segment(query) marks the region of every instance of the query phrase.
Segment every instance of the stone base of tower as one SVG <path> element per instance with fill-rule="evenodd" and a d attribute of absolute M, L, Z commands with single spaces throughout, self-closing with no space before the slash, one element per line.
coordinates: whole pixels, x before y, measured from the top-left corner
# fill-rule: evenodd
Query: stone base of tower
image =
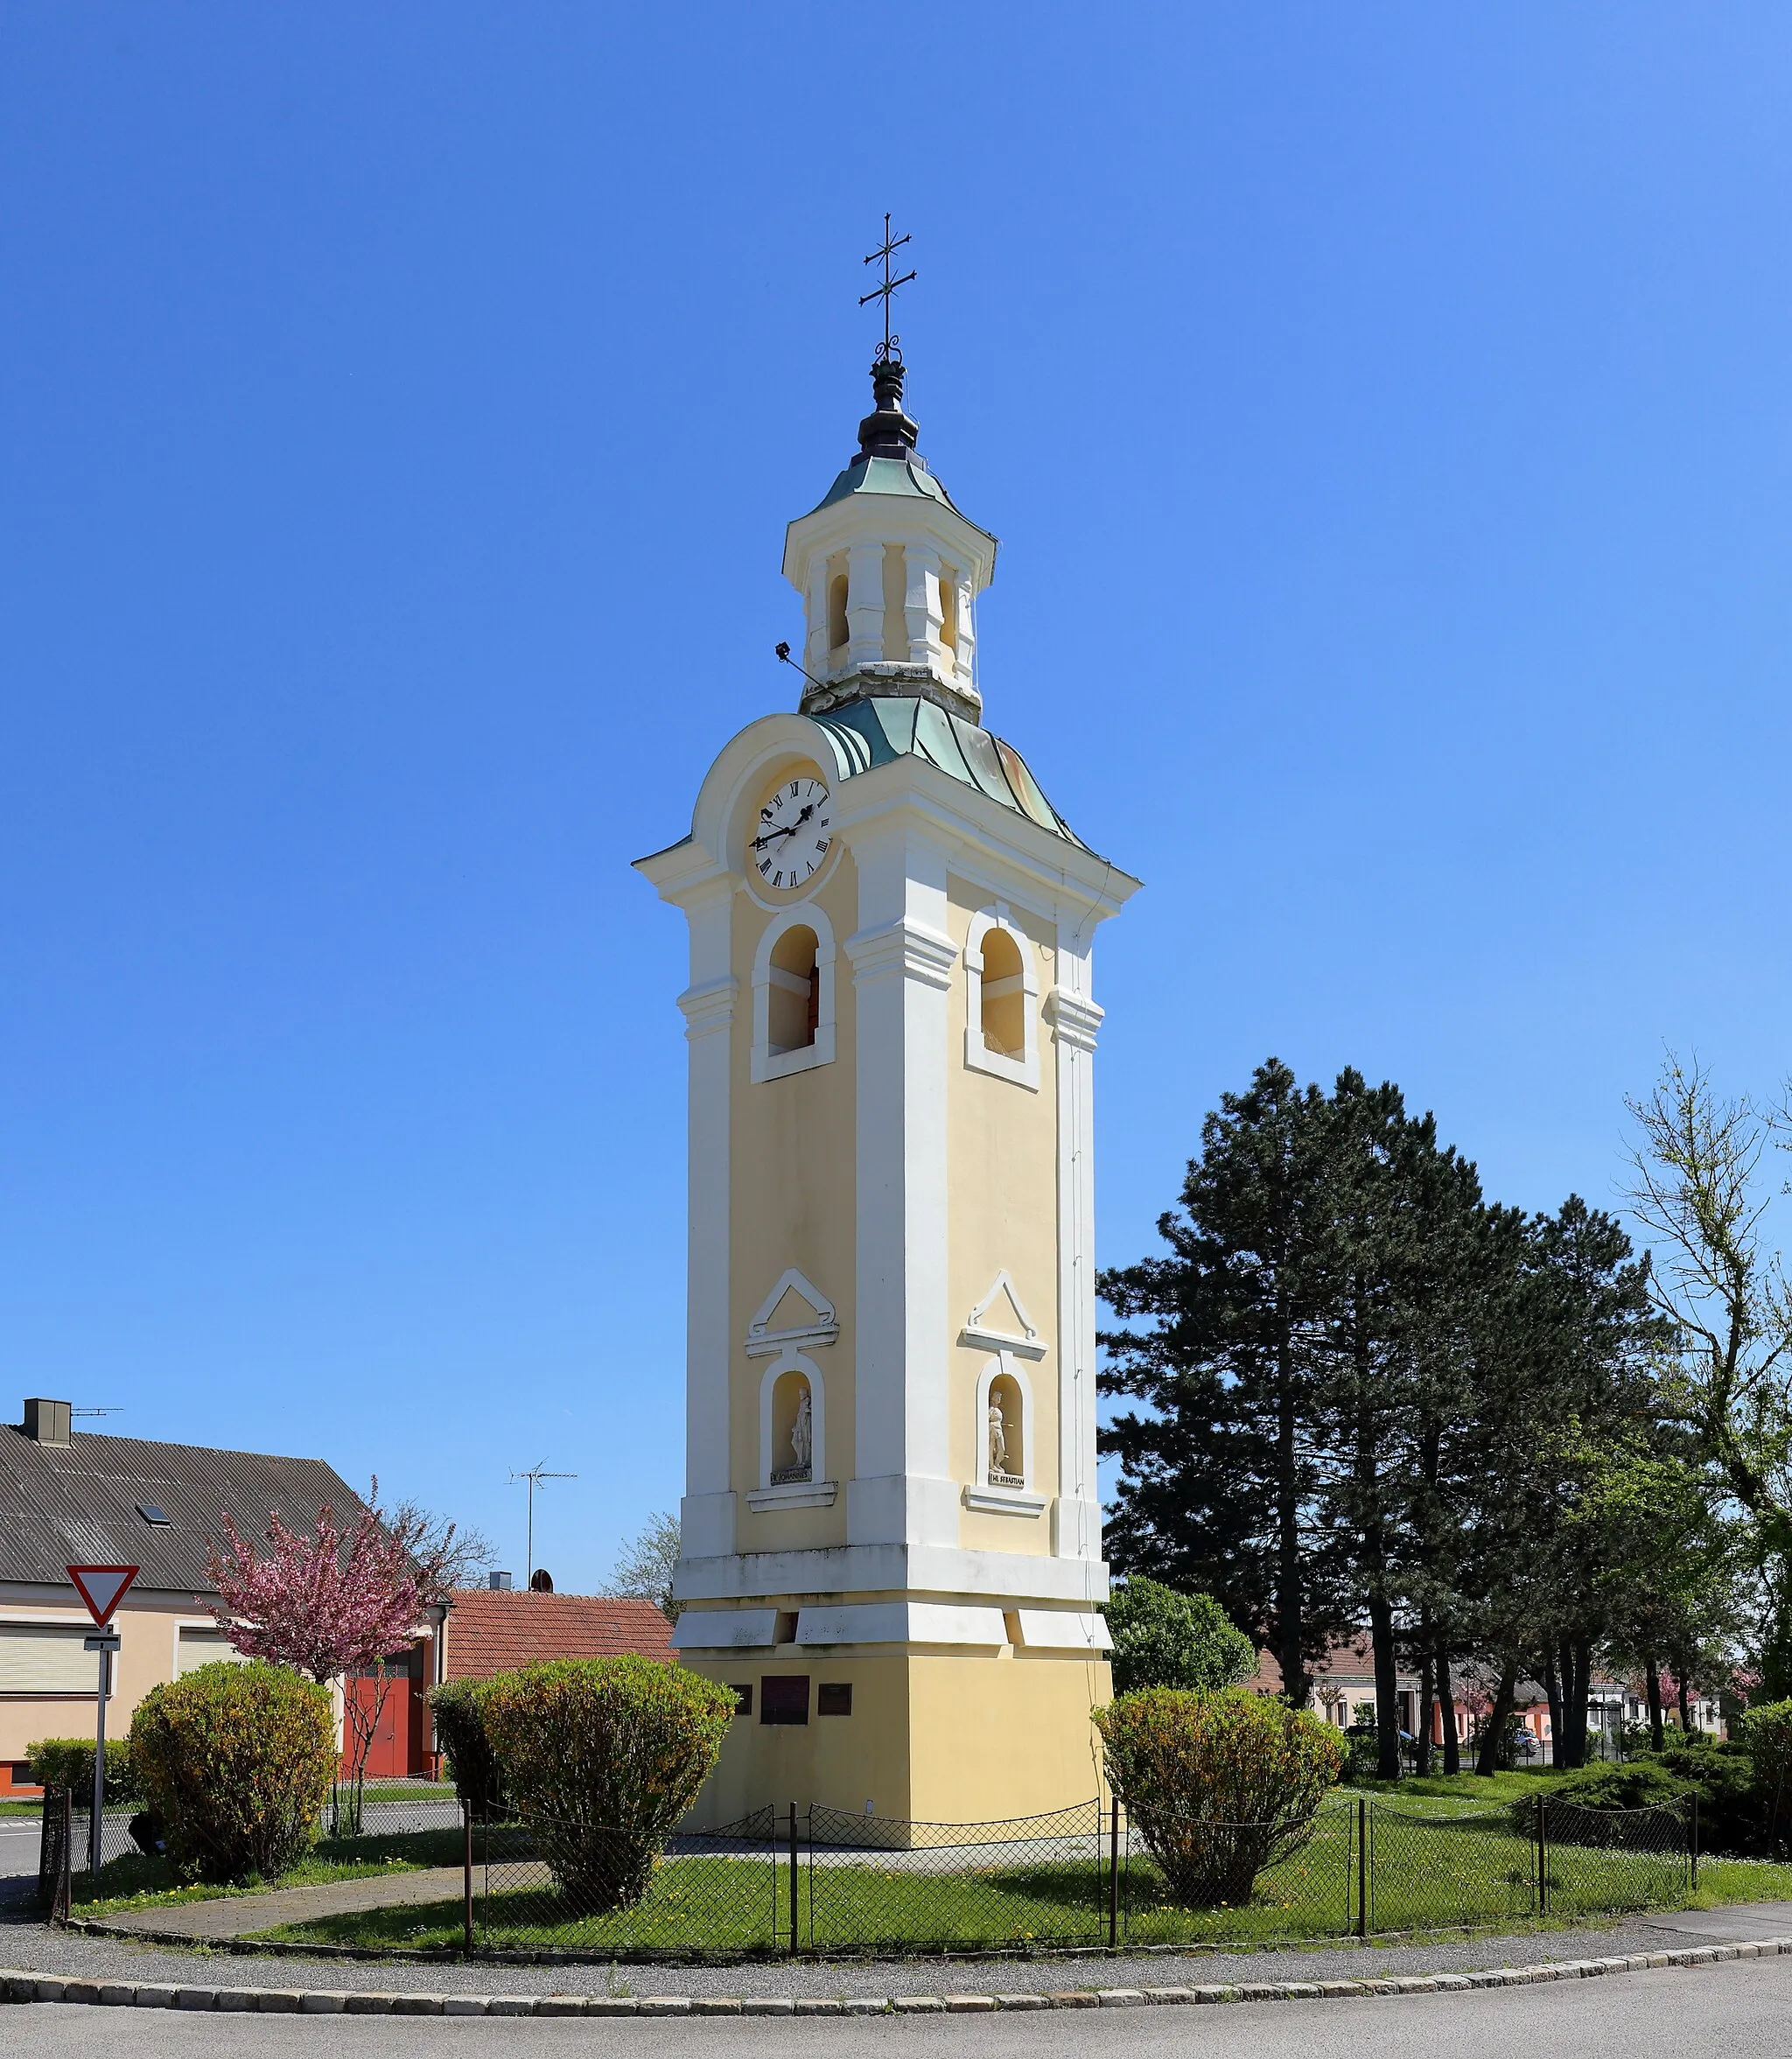
<path fill-rule="evenodd" d="M 1107 1661 L 1065 1655 L 956 1654 L 898 1649 L 837 1657 L 788 1648 L 750 1655 L 690 1652 L 683 1663 L 723 1684 L 752 1691 L 752 1713 L 737 1715 L 716 1770 L 688 1820 L 692 1827 L 718 1826 L 767 1805 L 780 1811 L 816 1804 L 851 1813 L 928 1823 L 978 1823 L 1035 1816 L 1089 1802 L 1102 1792 L 1099 1741 L 1089 1712 L 1112 1698 Z M 767 1721 L 766 1680 L 807 1678 L 807 1721 Z M 850 1713 L 821 1713 L 823 1687 L 850 1689 Z"/>

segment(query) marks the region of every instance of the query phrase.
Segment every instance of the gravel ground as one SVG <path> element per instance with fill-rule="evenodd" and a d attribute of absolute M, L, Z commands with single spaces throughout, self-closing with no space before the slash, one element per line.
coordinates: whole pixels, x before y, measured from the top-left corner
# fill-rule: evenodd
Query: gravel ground
<path fill-rule="evenodd" d="M 492 1963 L 298 1959 L 178 1950 L 59 1932 L 34 1921 L 0 1921 L 0 1967 L 51 1974 L 213 1985 L 341 1988 L 447 1993 L 529 1992 L 837 1997 L 913 1993 L 987 1992 L 1226 1982 L 1300 1980 L 1484 1970 L 1597 1955 L 1638 1953 L 1792 1934 L 1792 1903 L 1768 1903 L 1632 1918 L 1606 1925 L 1416 1943 L 1356 1946 L 1346 1942 L 1313 1948 L 1040 1959 L 864 1961 L 712 1966 L 509 1965 Z"/>

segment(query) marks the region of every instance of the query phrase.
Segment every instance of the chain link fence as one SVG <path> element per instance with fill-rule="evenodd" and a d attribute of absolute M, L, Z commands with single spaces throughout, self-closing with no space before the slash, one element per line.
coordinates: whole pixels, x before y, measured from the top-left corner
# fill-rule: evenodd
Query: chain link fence
<path fill-rule="evenodd" d="M 447 1951 L 478 1957 L 682 1962 L 954 1951 L 1018 1953 L 1320 1939 L 1614 1913 L 1683 1902 L 1697 1885 L 1697 1824 L 1690 1806 L 1595 1811 L 1544 1796 L 1499 1809 L 1449 1810 L 1340 1795 L 1298 1828 L 1117 1810 L 1099 1800 L 1039 1817 L 972 1824 L 927 1824 L 794 1806 L 657 1842 L 621 1829 L 544 1817 L 441 1819 L 440 1798 L 368 1804 L 361 1837 L 328 1840 L 318 1850 L 327 1860 L 386 1869 L 408 1899 L 303 1918 L 264 1933 L 278 1941 L 394 1952 Z M 46 1796 L 39 1896 L 53 1920 L 79 1916 L 97 1900 L 88 1868 L 88 1817 L 53 1789 Z M 102 1895 L 150 1887 L 158 1860 L 139 1850 L 128 1812 L 108 1812 L 102 1822 Z"/>

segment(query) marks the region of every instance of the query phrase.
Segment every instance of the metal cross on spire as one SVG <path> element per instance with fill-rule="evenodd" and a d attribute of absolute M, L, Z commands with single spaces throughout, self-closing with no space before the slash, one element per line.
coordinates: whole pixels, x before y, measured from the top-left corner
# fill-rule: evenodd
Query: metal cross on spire
<path fill-rule="evenodd" d="M 882 281 L 871 291 L 858 298 L 861 308 L 875 298 L 883 302 L 884 336 L 874 354 L 876 361 L 901 363 L 900 339 L 891 333 L 891 298 L 896 290 L 917 277 L 914 269 L 899 277 L 892 277 L 891 260 L 893 253 L 911 241 L 908 234 L 892 239 L 891 216 L 886 211 L 885 217 L 885 237 L 879 248 L 864 257 L 866 265 L 882 260 L 883 272 Z"/>

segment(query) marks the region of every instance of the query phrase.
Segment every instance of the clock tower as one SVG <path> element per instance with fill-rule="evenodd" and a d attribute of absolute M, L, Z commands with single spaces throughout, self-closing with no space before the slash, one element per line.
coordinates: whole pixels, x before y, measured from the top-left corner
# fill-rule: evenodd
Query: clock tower
<path fill-rule="evenodd" d="M 788 527 L 783 571 L 804 599 L 803 687 L 797 712 L 765 715 L 726 744 L 702 784 L 690 835 L 638 867 L 689 920 L 689 1258 L 686 1483 L 675 1640 L 683 1663 L 736 1690 L 740 1709 L 697 1816 L 710 1823 L 794 1801 L 917 1821 L 990 1821 L 1085 1802 L 1100 1786 L 1090 1709 L 1110 1696 L 1096 1438 L 1091 1074 L 1101 1012 L 1091 997 L 1091 938 L 1138 883 L 1087 846 L 1053 808 L 1016 749 L 984 726 L 975 621 L 997 541 L 961 513 L 920 456 L 895 350 L 879 353 L 858 450 L 817 506 Z"/>

